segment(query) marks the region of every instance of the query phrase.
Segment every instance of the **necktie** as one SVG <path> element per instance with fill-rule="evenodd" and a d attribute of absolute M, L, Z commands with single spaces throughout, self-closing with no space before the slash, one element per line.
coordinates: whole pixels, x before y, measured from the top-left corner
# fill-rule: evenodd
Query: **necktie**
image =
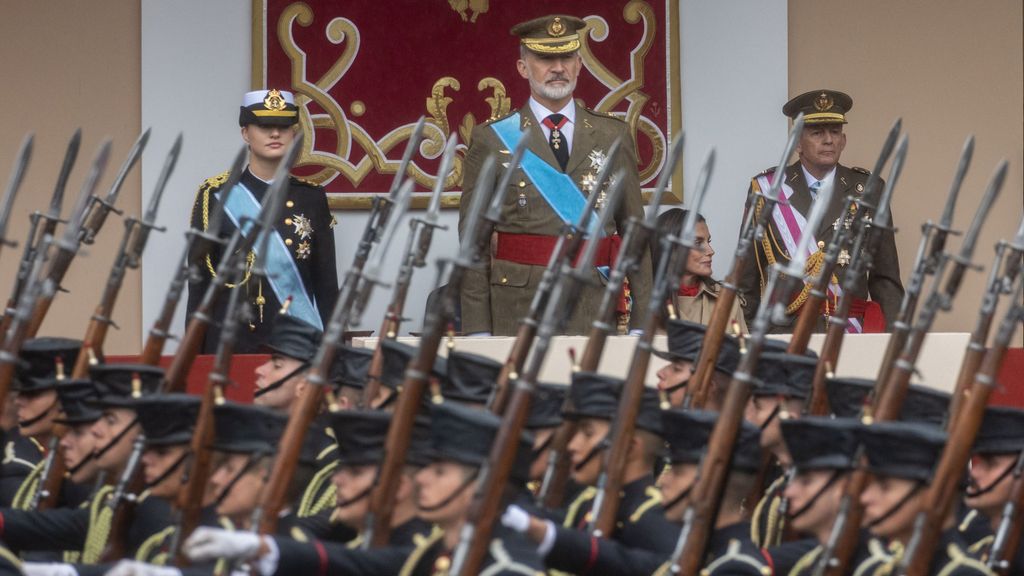
<path fill-rule="evenodd" d="M 566 168 L 569 157 L 568 145 L 561 130 L 569 120 L 564 115 L 555 113 L 550 115 L 543 120 L 543 124 L 550 130 L 549 144 L 556 159 L 558 161 L 563 172 Z"/>
<path fill-rule="evenodd" d="M 817 180 L 811 184 L 809 188 L 813 201 L 817 199 L 819 190 L 821 189 L 823 182 L 819 180 Z"/>

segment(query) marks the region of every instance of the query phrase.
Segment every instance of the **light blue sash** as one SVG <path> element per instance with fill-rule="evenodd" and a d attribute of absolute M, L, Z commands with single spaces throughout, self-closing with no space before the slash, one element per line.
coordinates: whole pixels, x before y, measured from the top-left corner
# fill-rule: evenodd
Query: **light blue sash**
<path fill-rule="evenodd" d="M 316 304 L 307 293 L 292 255 L 277 230 L 272 230 L 268 244 L 267 269 L 271 271 L 268 281 L 279 302 L 283 303 L 291 295 L 292 301 L 287 313 L 321 330 L 323 326 Z M 228 200 L 224 207 L 224 212 L 237 228 L 240 221 L 244 219 L 243 234 L 251 231 L 254 222 L 258 220 L 261 206 L 249 189 L 240 182 L 232 193 L 228 195 Z M 254 252 L 259 247 L 253 247 Z"/>
<path fill-rule="evenodd" d="M 556 169 L 528 149 L 524 153 L 520 166 L 548 204 L 564 222 L 574 225 L 579 222 L 582 212 L 586 205 L 587 200 L 570 176 Z M 523 136 L 520 127 L 520 116 L 518 112 L 506 118 L 491 124 L 492 129 L 508 150 L 513 150 Z M 598 219 L 595 213 L 589 220 L 588 227 L 592 235 L 597 225 Z"/>

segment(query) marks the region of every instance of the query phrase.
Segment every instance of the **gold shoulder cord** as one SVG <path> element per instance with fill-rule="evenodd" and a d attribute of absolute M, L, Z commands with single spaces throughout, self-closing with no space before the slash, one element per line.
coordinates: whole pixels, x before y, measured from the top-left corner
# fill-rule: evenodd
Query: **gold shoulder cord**
<path fill-rule="evenodd" d="M 205 181 L 201 188 L 202 200 L 202 210 L 203 232 L 208 231 L 209 223 L 209 204 L 210 190 L 214 187 L 222 184 L 226 182 L 228 173 L 226 172 Z M 247 283 L 251 276 L 251 270 L 255 260 L 255 253 L 251 249 L 246 257 L 246 269 L 242 281 L 237 284 L 238 287 Z M 209 253 L 205 254 L 205 262 L 208 270 L 212 278 L 216 278 L 217 275 Z M 226 288 L 235 288 L 236 284 L 225 283 Z"/>

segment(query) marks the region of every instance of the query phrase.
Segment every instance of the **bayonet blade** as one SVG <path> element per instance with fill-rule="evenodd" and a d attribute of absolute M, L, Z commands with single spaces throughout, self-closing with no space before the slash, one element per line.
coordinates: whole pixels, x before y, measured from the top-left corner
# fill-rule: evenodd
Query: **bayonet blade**
<path fill-rule="evenodd" d="M 6 230 L 16 194 L 21 184 L 32 154 L 34 139 L 34 135 L 30 134 L 25 137 L 14 165 L 0 208 L 0 244 L 15 245 L 6 240 Z"/>
<path fill-rule="evenodd" d="M 1000 161 L 985 191 L 982 201 L 975 214 L 970 227 L 964 237 L 959 257 L 959 261 L 964 264 L 969 263 L 972 256 L 983 225 L 1003 186 L 1008 168 L 1008 164 L 1005 159 Z"/>
<path fill-rule="evenodd" d="M 256 252 L 257 262 L 254 266 L 254 272 L 264 277 L 269 276 L 266 268 L 267 250 L 274 226 L 284 204 L 290 182 L 289 173 L 302 147 L 303 135 L 298 133 L 283 157 L 274 174 L 273 180 L 266 193 L 263 210 L 260 219 L 260 227 Z"/>
<path fill-rule="evenodd" d="M 149 138 L 150 131 L 148 127 L 137 139 L 119 170 L 106 196 L 102 199 L 97 198 L 90 208 L 88 213 L 89 217 L 84 223 L 81 229 L 81 241 L 86 244 L 93 244 L 96 235 L 103 225 L 110 211 L 120 212 L 114 206 L 122 186 L 129 172 L 134 166 L 144 150 Z"/>
<path fill-rule="evenodd" d="M 867 182 L 865 188 L 864 195 L 868 202 L 873 202 L 873 196 L 876 192 L 879 184 L 881 172 L 893 152 L 902 127 L 902 118 L 898 117 L 892 125 Z"/>
<path fill-rule="evenodd" d="M 667 162 L 660 175 L 648 209 L 647 219 L 648 225 L 653 226 L 657 219 L 658 214 L 658 210 L 661 204 L 663 196 L 667 189 L 670 180 L 682 155 L 684 149 L 685 133 L 680 133 L 671 145 L 667 159 Z"/>
<path fill-rule="evenodd" d="M 88 175 L 82 187 L 78 197 L 62 242 L 63 247 L 74 250 L 78 246 L 77 242 L 84 223 L 85 215 L 96 188 L 109 159 L 111 144 L 109 139 L 102 143 Z"/>
<path fill-rule="evenodd" d="M 228 198 L 238 183 L 244 169 L 247 156 L 247 146 L 242 145 L 239 150 L 233 162 L 227 180 L 219 189 L 223 191 L 210 216 L 207 228 L 215 237 L 219 235 L 220 225 L 224 208 Z"/>
<path fill-rule="evenodd" d="M 487 212 L 488 220 L 494 223 L 500 222 L 501 207 L 504 196 L 503 191 L 507 190 L 508 186 L 501 186 L 492 190 L 486 182 L 493 181 L 496 163 L 494 155 L 489 155 L 483 162 L 475 187 L 466 225 L 463 229 L 458 259 L 465 264 L 473 263 L 476 246 L 479 240 L 477 229 L 481 224 L 481 206 L 490 198 L 490 210 Z M 494 219 L 490 218 L 491 214 L 496 214 Z M 489 197 L 493 193 L 494 197 Z"/>
<path fill-rule="evenodd" d="M 716 151 L 713 147 L 708 153 L 697 180 L 696 189 L 696 195 L 684 221 L 681 238 L 684 244 L 692 247 L 695 239 L 695 228 L 698 214 L 702 207 L 710 182 L 714 167 L 716 155 Z"/>
<path fill-rule="evenodd" d="M 425 124 L 425 116 L 421 116 L 415 125 L 409 139 L 406 147 L 399 167 L 396 171 L 388 195 L 389 200 L 394 201 L 397 197 L 398 192 L 402 182 L 405 178 L 408 166 L 420 143 Z"/>
<path fill-rule="evenodd" d="M 182 147 L 183 136 L 180 132 L 174 142 L 165 160 L 165 162 L 155 187 L 154 192 L 143 218 L 143 223 L 153 224 L 155 221 L 159 205 L 168 180 L 174 169 Z"/>
<path fill-rule="evenodd" d="M 438 220 L 441 201 L 441 197 L 447 178 L 452 166 L 457 145 L 457 135 L 453 133 L 448 139 L 442 157 L 438 173 L 432 193 L 431 199 L 425 219 L 428 223 L 433 224 Z"/>
<path fill-rule="evenodd" d="M 900 139 L 893 162 L 890 168 L 890 173 L 878 204 L 875 210 L 874 220 L 874 224 L 879 227 L 888 227 L 890 218 L 891 206 L 891 199 L 896 183 L 899 179 L 908 149 L 908 135 L 903 134 Z"/>
<path fill-rule="evenodd" d="M 624 171 L 620 170 L 610 185 L 607 196 L 598 218 L 596 230 L 602 231 L 612 219 L 612 216 L 618 207 L 622 194 Z M 587 242 L 577 267 L 577 271 L 586 274 L 582 278 L 589 278 L 589 269 L 596 256 L 596 251 L 601 243 L 597 234 L 591 236 Z"/>
<path fill-rule="evenodd" d="M 394 206 L 395 211 L 391 215 L 388 227 L 381 240 L 374 249 L 374 254 L 364 273 L 364 278 L 378 284 L 381 280 L 381 272 L 388 249 L 396 234 L 398 227 L 408 208 L 414 186 L 414 182 L 410 179 L 404 182 L 400 188 Z"/>
<path fill-rule="evenodd" d="M 954 214 L 955 205 L 973 155 L 974 145 L 974 135 L 970 135 L 965 141 L 954 177 L 939 224 L 939 231 L 948 231 L 951 227 Z M 941 236 L 944 244 L 945 233 Z M 941 245 L 938 250 L 941 251 Z"/>
<path fill-rule="evenodd" d="M 777 203 L 779 201 L 782 185 L 785 179 L 784 174 L 788 161 L 794 150 L 802 133 L 804 125 L 804 117 L 803 113 L 799 113 L 795 119 L 787 139 L 787 143 L 774 173 L 774 177 L 770 188 L 766 196 L 766 200 L 773 203 Z"/>
<path fill-rule="evenodd" d="M 49 220 L 44 228 L 44 235 L 48 234 L 52 235 L 60 215 L 67 182 L 78 155 L 81 142 L 81 128 L 77 128 L 68 144 L 65 155 L 55 188 L 52 196 L 47 214 Z"/>

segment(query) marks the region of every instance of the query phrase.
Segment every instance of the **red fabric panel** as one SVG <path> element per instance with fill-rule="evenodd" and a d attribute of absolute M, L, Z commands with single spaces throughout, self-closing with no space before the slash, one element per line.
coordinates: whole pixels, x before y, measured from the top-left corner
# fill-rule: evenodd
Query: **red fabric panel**
<path fill-rule="evenodd" d="M 1007 352 L 1000 372 L 997 379 L 999 385 L 994 391 L 989 401 L 990 405 L 1010 406 L 1024 408 L 1024 348 L 1011 348 Z"/>

